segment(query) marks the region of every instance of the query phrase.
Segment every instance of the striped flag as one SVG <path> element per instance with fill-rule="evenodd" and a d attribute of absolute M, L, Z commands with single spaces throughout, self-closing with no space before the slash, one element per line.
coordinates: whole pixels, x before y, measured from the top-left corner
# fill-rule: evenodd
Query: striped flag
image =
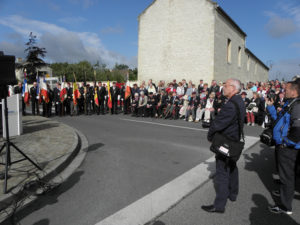
<path fill-rule="evenodd" d="M 107 84 L 108 96 L 108 103 L 107 104 L 110 109 L 112 108 L 112 101 L 110 89 L 110 83 L 108 80 Z"/>
<path fill-rule="evenodd" d="M 95 85 L 94 92 L 94 101 L 97 106 L 99 106 L 99 102 L 97 90 L 97 88 Z"/>
<path fill-rule="evenodd" d="M 48 103 L 49 103 L 50 99 L 49 98 L 49 94 L 47 88 L 47 86 L 45 78 L 43 78 L 43 79 L 40 86 L 41 92 L 40 90 L 41 96 L 42 97 L 43 97 L 45 102 Z"/>
<path fill-rule="evenodd" d="M 125 99 L 128 99 L 131 95 L 131 91 L 129 83 L 129 82 L 127 79 L 126 86 L 125 95 Z"/>
<path fill-rule="evenodd" d="M 63 102 L 67 97 L 67 91 L 66 86 L 65 77 L 64 75 L 61 87 L 60 98 L 61 102 Z"/>
<path fill-rule="evenodd" d="M 12 85 L 9 85 L 8 88 L 8 95 L 9 97 L 13 95 L 14 94 Z"/>
<path fill-rule="evenodd" d="M 28 89 L 27 79 L 25 78 L 23 82 L 22 92 L 22 96 L 24 99 L 24 103 L 27 105 L 29 105 L 29 97 L 30 97 Z"/>

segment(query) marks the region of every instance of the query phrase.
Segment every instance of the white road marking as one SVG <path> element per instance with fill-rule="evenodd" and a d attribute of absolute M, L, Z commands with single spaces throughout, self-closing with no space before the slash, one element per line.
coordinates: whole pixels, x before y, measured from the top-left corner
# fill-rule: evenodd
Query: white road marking
<path fill-rule="evenodd" d="M 140 199 L 112 215 L 97 223 L 96 225 L 143 225 L 151 221 L 165 212 L 203 184 L 215 173 L 215 158 L 214 156 L 203 162 L 185 173 Z M 176 127 L 186 129 L 206 131 L 208 130 L 200 129 L 155 123 L 151 122 L 131 120 L 127 119 L 121 119 L 134 122 L 154 124 L 163 126 Z M 245 151 L 254 145 L 260 138 L 245 136 Z"/>
<path fill-rule="evenodd" d="M 146 121 L 133 120 L 129 119 L 124 119 L 120 118 L 120 120 L 128 121 L 133 122 L 139 123 L 152 124 L 162 126 L 171 127 L 185 129 L 193 130 L 202 131 L 206 131 L 206 132 L 209 130 L 205 129 L 194 128 L 181 126 L 171 125 L 159 123 Z"/>

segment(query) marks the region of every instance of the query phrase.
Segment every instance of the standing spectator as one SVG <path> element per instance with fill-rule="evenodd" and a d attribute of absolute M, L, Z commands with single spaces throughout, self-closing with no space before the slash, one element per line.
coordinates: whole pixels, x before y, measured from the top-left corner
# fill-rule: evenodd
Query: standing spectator
<path fill-rule="evenodd" d="M 274 106 L 273 105 L 274 101 L 272 99 L 268 99 L 267 103 L 268 105 L 268 110 L 275 121 L 278 117 L 280 118 L 277 123 L 273 129 L 273 137 L 275 141 L 278 146 L 278 165 L 280 181 L 280 190 L 272 192 L 275 196 L 280 196 L 280 203 L 268 209 L 273 213 L 282 213 L 290 215 L 292 214 L 292 201 L 294 196 L 295 182 L 295 169 L 298 152 L 300 148 L 300 134 L 299 136 L 300 128 L 300 104 L 299 100 L 300 92 L 300 87 L 295 81 L 287 83 L 286 88 L 285 96 L 288 100 L 289 108 L 283 114 L 281 109 L 278 115 Z"/>
<path fill-rule="evenodd" d="M 244 123 L 239 123 L 238 118 L 245 118 L 245 108 L 244 103 L 240 95 L 237 94 L 240 92 L 240 81 L 236 79 L 230 79 L 226 81 L 223 89 L 224 95 L 228 100 L 226 104 L 224 104 L 220 112 L 212 122 L 207 136 L 210 143 L 217 132 L 221 132 L 233 140 L 237 142 L 240 140 L 239 125 Z M 226 204 L 228 198 L 232 201 L 236 201 L 239 189 L 238 183 L 238 169 L 235 162 L 227 159 L 220 155 L 216 155 L 216 173 L 215 178 L 216 197 L 214 203 L 211 205 L 203 205 L 202 208 L 204 210 L 211 213 L 224 213 Z M 237 111 L 233 101 L 239 106 L 239 112 Z M 240 114 L 238 117 L 238 112 Z"/>
<path fill-rule="evenodd" d="M 22 103 L 22 115 L 25 116 L 26 114 L 26 105 L 24 101 L 24 96 L 22 96 L 22 88 L 23 90 L 22 83 L 20 82 L 18 82 L 18 87 L 17 85 L 14 89 L 14 93 L 16 94 L 20 94 L 21 95 Z"/>
<path fill-rule="evenodd" d="M 216 108 L 215 93 L 213 92 L 209 94 L 209 98 L 207 100 L 205 105 L 204 120 L 206 123 L 210 123 L 215 117 Z"/>
<path fill-rule="evenodd" d="M 253 97 L 250 102 L 248 106 L 246 111 L 247 113 L 247 125 L 250 126 L 250 125 L 255 126 L 255 115 L 258 115 L 259 110 L 259 106 L 261 103 L 261 101 L 257 92 L 254 92 L 253 95 Z"/>
<path fill-rule="evenodd" d="M 30 96 L 32 107 L 32 115 L 36 115 L 36 112 L 38 116 L 39 114 L 39 95 L 37 93 L 38 89 L 37 88 L 37 82 L 34 82 L 32 87 L 30 89 Z"/>
<path fill-rule="evenodd" d="M 116 82 L 113 82 L 113 86 L 110 89 L 111 97 L 112 101 L 112 105 L 111 114 L 118 114 L 117 109 L 118 103 L 117 105 L 118 101 L 118 95 L 120 95 L 120 91 L 118 87 L 116 86 Z"/>
<path fill-rule="evenodd" d="M 216 80 L 212 80 L 211 85 L 211 87 L 209 89 L 209 94 L 213 92 L 215 93 L 219 92 L 219 88 L 221 88 L 217 85 L 217 81 Z"/>

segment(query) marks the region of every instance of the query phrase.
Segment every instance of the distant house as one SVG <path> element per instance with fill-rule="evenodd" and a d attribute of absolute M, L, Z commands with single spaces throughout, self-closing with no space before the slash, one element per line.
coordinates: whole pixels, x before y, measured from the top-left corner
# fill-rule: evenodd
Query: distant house
<path fill-rule="evenodd" d="M 39 76 L 53 77 L 52 76 L 52 70 L 49 66 L 45 66 L 39 69 L 38 70 Z M 16 76 L 16 77 L 19 81 L 23 81 L 24 77 L 24 73 L 23 69 L 17 69 L 15 70 Z M 16 62 L 19 64 L 23 64 L 26 62 L 21 58 L 17 58 Z"/>
<path fill-rule="evenodd" d="M 138 52 L 138 77 L 140 81 L 151 79 L 156 82 L 160 80 L 170 81 L 174 79 L 180 80 L 184 78 L 198 83 L 200 78 L 209 83 L 212 79 L 223 81 L 230 77 L 238 77 L 242 82 L 253 81 L 265 81 L 268 79 L 269 69 L 265 64 L 246 47 L 246 34 L 230 17 L 218 4 L 210 0 L 154 0 L 152 4 L 143 12 L 139 15 Z"/>

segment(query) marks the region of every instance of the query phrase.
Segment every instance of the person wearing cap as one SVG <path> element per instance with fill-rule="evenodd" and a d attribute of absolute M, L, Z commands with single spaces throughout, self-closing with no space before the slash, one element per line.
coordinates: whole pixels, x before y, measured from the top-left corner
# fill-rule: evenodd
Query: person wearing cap
<path fill-rule="evenodd" d="M 157 102 L 156 98 L 153 93 L 154 92 L 149 92 L 149 95 L 147 100 L 146 111 L 146 116 L 149 117 L 147 116 L 153 117 L 157 114 L 156 109 Z"/>

